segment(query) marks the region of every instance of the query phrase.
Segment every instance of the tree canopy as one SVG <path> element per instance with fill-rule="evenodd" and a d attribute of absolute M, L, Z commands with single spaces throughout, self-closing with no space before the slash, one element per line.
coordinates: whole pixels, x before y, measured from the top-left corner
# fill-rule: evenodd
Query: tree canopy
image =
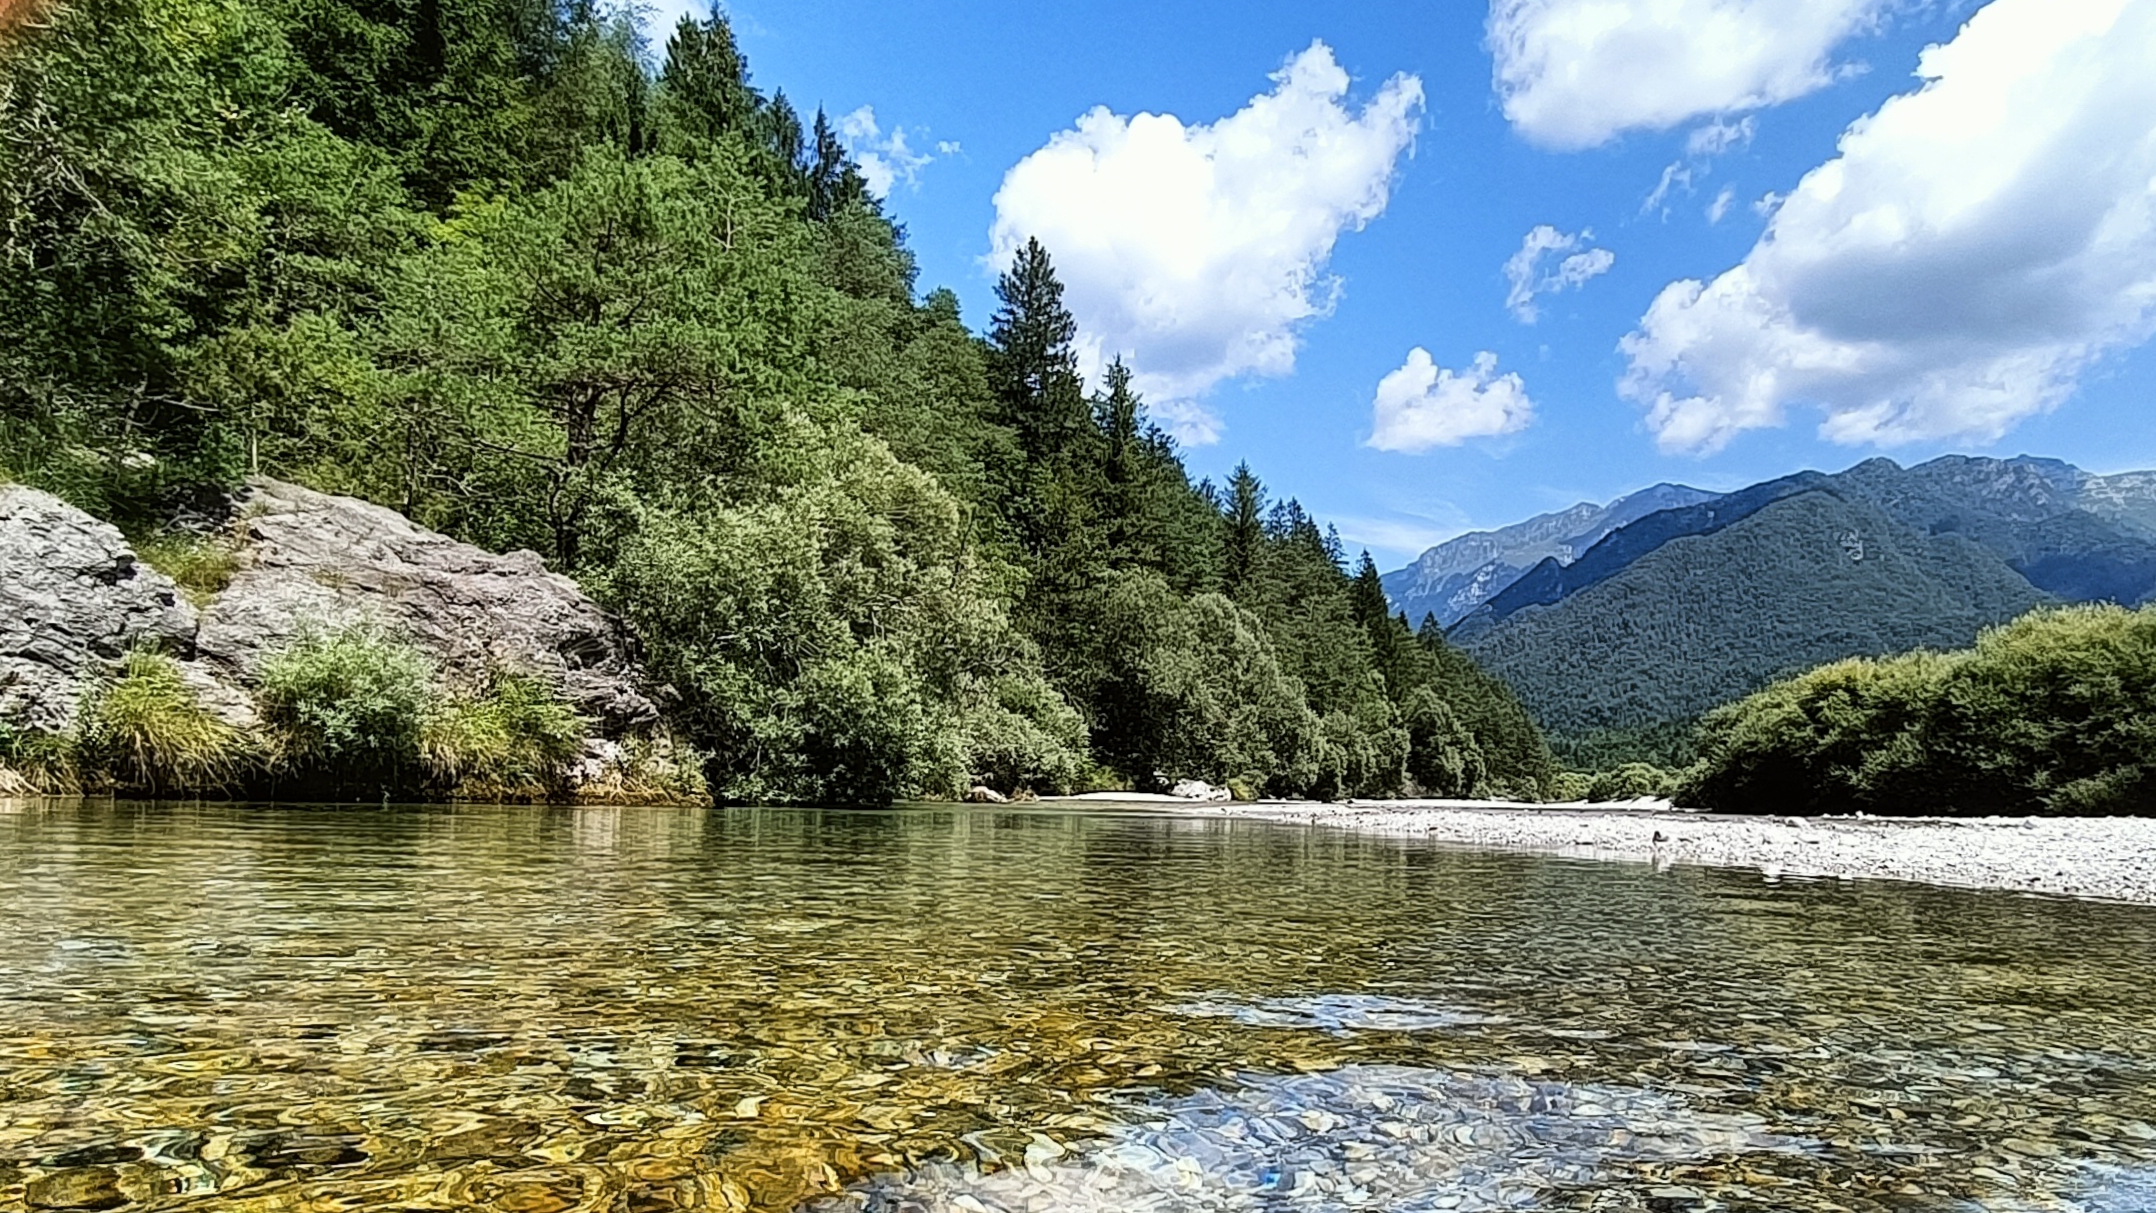
<path fill-rule="evenodd" d="M 1224 487 L 1194 481 L 1119 362 L 1087 388 L 1051 250 L 1029 240 L 1012 259 L 983 335 L 968 330 L 950 291 L 918 291 L 911 254 L 826 118 L 757 86 L 723 15 L 683 19 L 654 54 L 627 13 L 549 0 L 74 0 L 0 47 L 0 468 L 138 532 L 156 530 L 260 472 L 371 499 L 473 543 L 535 550 L 624 617 L 672 694 L 672 727 L 709 756 L 710 786 L 724 798 L 875 803 L 908 796 L 1210 781 L 1282 795 L 1536 792 L 1552 774 L 1547 749 L 1517 700 L 1436 633 L 1387 613 L 1368 559 L 1353 577 L 1337 537 L 1241 467 Z"/>

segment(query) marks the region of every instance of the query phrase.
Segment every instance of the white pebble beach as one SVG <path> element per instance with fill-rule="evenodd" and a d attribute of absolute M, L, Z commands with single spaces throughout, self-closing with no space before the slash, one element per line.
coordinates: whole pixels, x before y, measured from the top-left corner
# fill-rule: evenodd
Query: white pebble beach
<path fill-rule="evenodd" d="M 1744 816 L 1678 811 L 1663 803 L 1544 805 L 1464 801 L 1272 802 L 1184 802 L 1177 807 L 1193 814 L 1309 824 L 1377 835 L 1421 838 L 1445 844 L 1635 862 L 1662 862 L 1755 869 L 1772 874 L 1859 879 L 1889 879 L 2156 904 L 2156 818 L 1921 818 Z M 1146 807 L 1166 808 L 1164 796 Z"/>

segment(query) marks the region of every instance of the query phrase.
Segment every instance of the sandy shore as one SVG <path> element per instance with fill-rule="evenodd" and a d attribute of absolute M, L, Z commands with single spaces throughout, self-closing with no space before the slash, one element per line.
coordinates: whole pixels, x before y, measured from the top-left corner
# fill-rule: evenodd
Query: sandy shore
<path fill-rule="evenodd" d="M 2156 819 L 2124 818 L 1938 819 L 1744 817 L 1672 811 L 1664 804 L 1561 806 L 1428 801 L 1335 804 L 1283 803 L 1233 804 L 1183 802 L 1190 813 L 1316 824 L 1381 835 L 1417 837 L 1464 846 L 1523 850 L 1583 857 L 1751 868 L 1773 873 L 1849 878 L 1887 878 L 1965 887 L 2003 889 L 2156 904 Z"/>

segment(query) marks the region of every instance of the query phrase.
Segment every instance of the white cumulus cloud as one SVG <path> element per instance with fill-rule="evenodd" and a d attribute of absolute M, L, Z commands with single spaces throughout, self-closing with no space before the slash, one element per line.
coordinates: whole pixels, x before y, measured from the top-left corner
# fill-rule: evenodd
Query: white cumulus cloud
<path fill-rule="evenodd" d="M 840 118 L 838 126 L 839 133 L 871 192 L 885 198 L 900 181 L 910 186 L 917 182 L 920 171 L 934 159 L 933 155 L 916 151 L 909 146 L 907 130 L 902 126 L 894 126 L 888 134 L 882 133 L 872 108 L 865 105 Z M 958 150 L 956 143 L 937 144 L 938 153 L 947 155 Z"/>
<path fill-rule="evenodd" d="M 1528 139 L 1551 148 L 1574 149 L 1600 145 L 1628 129 L 1669 129 L 1697 117 L 1737 113 L 1785 102 L 1820 88 L 1837 77 L 1832 50 L 1849 37 L 1874 26 L 1896 0 L 1491 0 L 1486 37 L 1495 62 L 1494 81 L 1506 116 Z"/>
<path fill-rule="evenodd" d="M 1357 110 L 1346 103 L 1350 79 L 1323 42 L 1315 42 L 1273 74 L 1274 87 L 1227 118 L 1191 126 L 1172 115 L 1142 113 L 1127 118 L 1096 107 L 1009 170 L 996 194 L 991 246 L 999 270 L 1028 237 L 1038 237 L 1052 256 L 1080 331 L 1081 354 L 1089 374 L 1121 354 L 1162 421 L 1191 443 L 1217 439 L 1220 421 L 1202 402 L 1215 384 L 1242 375 L 1281 375 L 1293 370 L 1301 323 L 1330 311 L 1341 285 L 1324 271 L 1339 235 L 1373 221 L 1387 206 L 1396 164 L 1419 127 L 1423 96 L 1418 78 L 1396 74 Z"/>
<path fill-rule="evenodd" d="M 1438 446 L 1454 446 L 1470 438 L 1509 434 L 1528 427 L 1535 412 L 1518 373 L 1496 374 L 1497 356 L 1488 350 L 1477 354 L 1468 370 L 1459 373 L 1436 365 L 1427 350 L 1418 346 L 1410 351 L 1404 365 L 1382 377 L 1373 404 L 1373 431 L 1367 445 L 1382 450 L 1417 454 Z"/>
<path fill-rule="evenodd" d="M 1787 197 L 1774 198 L 1766 232 L 1742 262 L 1709 282 L 1685 279 L 1666 286 L 1621 346 L 1630 361 L 1620 390 L 1648 407 L 1648 423 L 1664 449 L 1710 452 L 1744 430 L 1782 425 L 1789 405 L 1822 409 L 1821 435 L 1837 442 L 1885 444 L 1952 437 L 1993 440 L 2021 419 L 2058 404 L 2094 359 L 2149 337 L 2156 307 L 2156 0 L 1994 0 L 1947 43 L 1927 48 L 1919 60 L 1920 89 L 1892 98 L 1844 131 L 1836 157 L 1808 173 Z"/>
<path fill-rule="evenodd" d="M 1614 263 L 1614 254 L 1604 248 L 1580 248 L 1593 237 L 1591 231 L 1567 234 L 1548 224 L 1534 226 L 1524 237 L 1521 248 L 1505 262 L 1504 273 L 1508 283 L 1507 307 L 1521 323 L 1534 324 L 1539 317 L 1536 297 L 1577 287 L 1608 270 Z M 1543 268 L 1548 259 L 1565 252 L 1551 269 Z"/>

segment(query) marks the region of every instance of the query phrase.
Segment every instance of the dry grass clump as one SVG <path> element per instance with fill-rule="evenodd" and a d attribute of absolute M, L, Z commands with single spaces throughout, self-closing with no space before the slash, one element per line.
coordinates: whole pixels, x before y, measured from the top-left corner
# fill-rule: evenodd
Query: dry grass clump
<path fill-rule="evenodd" d="M 72 738 L 63 735 L 31 730 L 20 730 L 0 722 L 0 797 L 46 796 L 79 794 L 83 788 Z"/>
<path fill-rule="evenodd" d="M 253 747 L 241 731 L 205 710 L 171 658 L 150 651 L 128 654 L 117 677 L 93 688 L 84 701 L 73 744 L 75 764 L 121 788 L 153 794 L 228 789 L 241 781 L 254 761 Z"/>
<path fill-rule="evenodd" d="M 500 671 L 479 695 L 443 698 L 422 724 L 419 752 L 432 780 L 460 799 L 513 801 L 565 799 L 569 793 L 571 769 L 582 749 L 587 723 L 536 677 Z"/>
<path fill-rule="evenodd" d="M 144 563 L 171 578 L 197 607 L 203 606 L 229 585 L 239 566 L 239 554 L 235 545 L 227 539 L 174 530 L 153 532 L 132 542 L 135 553 Z"/>
<path fill-rule="evenodd" d="M 575 787 L 575 798 L 579 803 L 601 805 L 707 805 L 713 802 L 704 772 L 705 754 L 662 735 L 624 740 L 606 762 Z"/>

